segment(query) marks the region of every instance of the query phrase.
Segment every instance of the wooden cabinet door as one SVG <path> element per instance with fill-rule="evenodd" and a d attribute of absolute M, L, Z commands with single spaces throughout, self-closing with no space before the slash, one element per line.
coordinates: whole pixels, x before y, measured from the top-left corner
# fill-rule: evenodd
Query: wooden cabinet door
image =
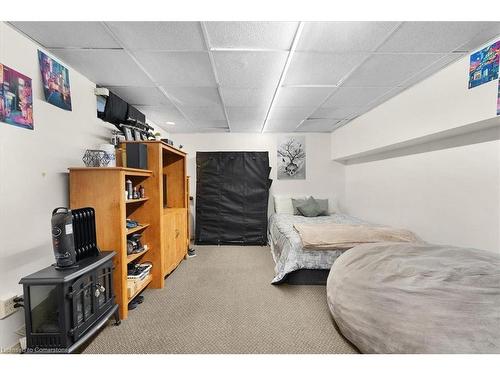
<path fill-rule="evenodd" d="M 177 213 L 176 218 L 176 257 L 178 264 L 183 259 L 186 252 L 186 244 L 187 228 L 187 224 L 186 211 L 182 210 Z"/>
<path fill-rule="evenodd" d="M 163 260 L 164 264 L 163 269 L 164 275 L 171 272 L 175 264 L 176 252 L 176 241 L 175 236 L 176 224 L 175 215 L 169 212 L 164 215 L 164 228 L 163 235 L 165 236 L 164 241 L 164 249 Z"/>

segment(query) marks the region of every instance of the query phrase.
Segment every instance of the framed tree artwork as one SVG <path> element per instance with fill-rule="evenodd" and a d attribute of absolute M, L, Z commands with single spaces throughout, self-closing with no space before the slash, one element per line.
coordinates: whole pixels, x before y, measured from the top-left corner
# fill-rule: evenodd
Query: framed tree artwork
<path fill-rule="evenodd" d="M 306 153 L 305 136 L 292 136 L 288 137 L 285 137 L 278 140 L 277 151 L 277 158 L 278 174 L 277 176 L 278 180 L 283 179 L 290 179 L 297 180 L 306 178 Z"/>

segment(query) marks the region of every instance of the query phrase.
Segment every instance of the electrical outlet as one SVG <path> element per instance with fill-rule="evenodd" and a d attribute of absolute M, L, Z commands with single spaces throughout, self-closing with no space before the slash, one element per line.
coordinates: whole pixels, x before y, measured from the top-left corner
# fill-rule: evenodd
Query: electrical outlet
<path fill-rule="evenodd" d="M 13 295 L 6 299 L 4 299 L 0 300 L 0 319 L 3 319 L 17 311 L 20 308 L 15 308 L 14 306 L 15 304 L 14 299 L 18 297 L 17 295 Z"/>

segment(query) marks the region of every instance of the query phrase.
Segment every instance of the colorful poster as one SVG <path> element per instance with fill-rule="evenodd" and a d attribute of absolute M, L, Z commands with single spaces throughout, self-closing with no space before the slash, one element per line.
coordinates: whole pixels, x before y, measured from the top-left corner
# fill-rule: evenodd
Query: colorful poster
<path fill-rule="evenodd" d="M 32 80 L 28 77 L 4 65 L 0 65 L 0 121 L 8 124 L 17 126 L 32 130 L 34 129 L 33 118 L 33 109 Z"/>
<path fill-rule="evenodd" d="M 499 67 L 500 40 L 492 45 L 481 50 L 471 55 L 470 59 L 469 78 L 469 89 L 478 86 L 496 79 L 498 79 Z"/>
<path fill-rule="evenodd" d="M 47 102 L 65 110 L 71 111 L 71 97 L 69 77 L 69 73 L 68 69 L 55 60 L 48 56 L 38 49 L 39 62 L 45 98 Z"/>
<path fill-rule="evenodd" d="M 500 115 L 500 79 L 498 83 L 498 87 L 497 104 L 497 115 Z"/>

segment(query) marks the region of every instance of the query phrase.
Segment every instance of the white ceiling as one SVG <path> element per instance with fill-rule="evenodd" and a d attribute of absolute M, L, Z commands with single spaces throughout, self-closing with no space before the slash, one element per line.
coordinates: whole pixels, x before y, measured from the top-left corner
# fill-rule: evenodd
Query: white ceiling
<path fill-rule="evenodd" d="M 149 120 L 171 132 L 330 132 L 439 70 L 500 34 L 500 22 L 11 22 L 12 25 L 99 85 L 107 87 L 146 114 Z"/>

